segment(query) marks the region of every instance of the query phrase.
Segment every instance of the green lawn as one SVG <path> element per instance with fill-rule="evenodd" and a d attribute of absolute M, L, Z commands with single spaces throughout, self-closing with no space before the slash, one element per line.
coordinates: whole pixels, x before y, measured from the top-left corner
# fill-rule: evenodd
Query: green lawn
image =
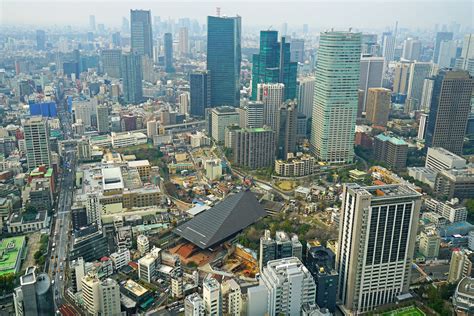
<path fill-rule="evenodd" d="M 425 316 L 425 313 L 421 311 L 421 310 L 414 306 L 409 307 L 403 308 L 388 312 L 381 314 L 384 316 Z"/>

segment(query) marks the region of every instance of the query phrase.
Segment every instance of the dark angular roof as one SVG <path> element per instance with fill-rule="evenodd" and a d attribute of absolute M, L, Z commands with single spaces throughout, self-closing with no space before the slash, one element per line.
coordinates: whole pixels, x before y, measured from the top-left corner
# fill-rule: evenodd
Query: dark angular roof
<path fill-rule="evenodd" d="M 222 241 L 250 225 L 254 223 L 260 218 L 266 215 L 265 211 L 251 191 L 243 191 L 228 197 L 213 207 L 199 214 L 185 223 L 175 228 L 174 233 L 191 242 L 202 249 L 208 248 Z"/>

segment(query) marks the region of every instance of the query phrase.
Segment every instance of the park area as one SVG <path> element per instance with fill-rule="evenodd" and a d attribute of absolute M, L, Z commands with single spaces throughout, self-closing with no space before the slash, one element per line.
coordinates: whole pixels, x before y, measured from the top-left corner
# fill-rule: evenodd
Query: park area
<path fill-rule="evenodd" d="M 421 311 L 421 310 L 414 306 L 409 306 L 411 307 L 407 307 L 395 310 L 381 314 L 384 316 L 425 316 L 425 313 Z"/>

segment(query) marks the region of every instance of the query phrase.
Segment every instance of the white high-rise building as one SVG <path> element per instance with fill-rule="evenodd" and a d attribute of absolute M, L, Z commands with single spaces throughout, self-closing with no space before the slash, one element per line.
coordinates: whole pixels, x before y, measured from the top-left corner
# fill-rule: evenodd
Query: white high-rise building
<path fill-rule="evenodd" d="M 373 310 L 376 306 L 394 302 L 396 296 L 408 292 L 410 281 L 411 267 L 414 253 L 421 200 L 421 194 L 406 185 L 390 185 L 362 187 L 356 184 L 345 184 L 343 191 L 343 201 L 340 221 L 337 260 L 339 277 L 338 296 L 346 310 L 353 313 L 360 313 Z"/>
<path fill-rule="evenodd" d="M 222 296 L 223 310 L 223 314 L 228 315 L 237 316 L 241 315 L 242 303 L 242 295 L 240 287 L 237 282 L 233 279 L 228 279 L 223 282 L 221 286 Z"/>
<path fill-rule="evenodd" d="M 26 150 L 26 154 L 28 169 L 33 169 L 41 165 L 51 166 L 51 153 L 49 139 L 49 129 L 47 120 L 39 117 L 33 117 L 26 119 L 23 123 L 24 134 Z"/>
<path fill-rule="evenodd" d="M 268 262 L 261 275 L 260 284 L 265 286 L 268 292 L 268 315 L 273 316 L 284 314 L 285 315 L 300 315 L 303 305 L 315 303 L 316 287 L 313 277 L 307 268 L 301 262 L 298 258 L 294 257 L 280 259 L 274 260 Z"/>
<path fill-rule="evenodd" d="M 264 106 L 263 117 L 264 115 L 264 124 L 272 128 L 273 131 L 277 132 L 279 129 L 279 111 L 284 101 L 284 84 L 280 83 L 267 83 L 263 84 L 257 84 L 257 101 L 263 102 Z"/>
<path fill-rule="evenodd" d="M 403 59 L 412 61 L 419 60 L 421 55 L 421 47 L 422 49 L 421 41 L 417 39 L 409 38 L 404 41 L 403 47 L 402 56 Z"/>
<path fill-rule="evenodd" d="M 206 312 L 206 315 L 213 316 L 218 316 L 222 315 L 222 301 L 220 284 L 215 278 L 209 278 L 203 281 L 203 296 L 204 304 Z"/>
<path fill-rule="evenodd" d="M 83 277 L 81 282 L 82 292 L 82 296 L 85 308 L 89 314 L 96 315 L 100 312 L 101 307 L 100 304 L 100 280 L 95 275 L 89 274 Z"/>
<path fill-rule="evenodd" d="M 264 123 L 264 106 L 263 102 L 257 101 L 250 101 L 239 109 L 240 113 L 240 128 L 259 128 L 263 127 Z"/>
<path fill-rule="evenodd" d="M 323 161 L 331 163 L 345 163 L 352 162 L 354 157 L 354 142 L 355 126 L 358 103 L 358 91 L 360 76 L 361 33 L 343 32 L 331 32 L 321 33 L 316 70 L 316 76 L 311 135 L 311 148 L 316 157 Z"/>
<path fill-rule="evenodd" d="M 382 44 L 382 55 L 384 58 L 387 65 L 389 62 L 394 60 L 395 44 L 395 36 L 390 33 L 389 35 L 388 33 L 383 35 Z"/>
<path fill-rule="evenodd" d="M 360 74 L 359 89 L 364 91 L 363 108 L 365 112 L 368 93 L 368 88 L 377 88 L 382 87 L 382 80 L 384 68 L 384 63 L 385 61 L 383 57 L 362 57 L 360 61 Z"/>
<path fill-rule="evenodd" d="M 439 68 L 448 68 L 454 66 L 454 60 L 456 56 L 457 45 L 456 41 L 452 40 L 447 40 L 449 41 L 442 41 L 440 44 L 438 63 Z"/>
<path fill-rule="evenodd" d="M 158 135 L 158 124 L 156 120 L 150 120 L 152 121 L 147 121 L 147 134 L 148 138 L 153 138 L 153 136 Z"/>
<path fill-rule="evenodd" d="M 182 114 L 188 114 L 189 110 L 189 93 L 187 92 L 185 92 L 179 95 L 179 112 Z"/>
<path fill-rule="evenodd" d="M 186 297 L 184 301 L 185 315 L 186 316 L 204 316 L 205 314 L 205 308 L 203 299 L 200 297 L 198 293 L 194 293 L 187 296 Z"/>
<path fill-rule="evenodd" d="M 304 114 L 308 120 L 312 115 L 314 98 L 315 84 L 315 77 L 306 77 L 299 80 L 298 101 L 298 112 Z"/>
<path fill-rule="evenodd" d="M 426 78 L 423 83 L 422 97 L 421 100 L 420 109 L 426 113 L 429 112 L 431 105 L 431 101 L 434 83 L 434 79 L 430 78 Z"/>
<path fill-rule="evenodd" d="M 85 101 L 73 101 L 73 107 L 75 122 L 79 120 L 81 120 L 85 127 L 91 127 L 92 125 L 92 118 L 93 114 L 96 114 L 96 110 L 98 103 L 96 98 L 93 98 L 93 99 Z"/>
<path fill-rule="evenodd" d="M 100 315 L 107 316 L 116 316 L 121 315 L 120 290 L 119 286 L 115 280 L 109 278 L 101 281 L 99 289 L 100 289 L 99 296 L 100 294 Z"/>
<path fill-rule="evenodd" d="M 188 28 L 184 27 L 181 27 L 179 31 L 179 41 L 178 50 L 181 56 L 185 56 L 189 54 L 189 43 L 188 32 Z"/>
<path fill-rule="evenodd" d="M 457 64 L 461 67 L 460 68 L 465 70 L 469 70 L 468 68 L 469 64 L 472 64 L 474 59 L 474 33 L 470 33 L 472 34 L 466 34 L 464 37 L 461 55 L 462 56 L 458 59 L 461 61 Z"/>

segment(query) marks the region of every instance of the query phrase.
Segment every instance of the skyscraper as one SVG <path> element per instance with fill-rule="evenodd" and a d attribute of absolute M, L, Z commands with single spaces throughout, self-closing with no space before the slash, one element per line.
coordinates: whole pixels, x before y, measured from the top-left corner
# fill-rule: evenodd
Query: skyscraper
<path fill-rule="evenodd" d="M 471 75 L 473 75 L 474 73 L 474 33 L 470 34 L 466 34 L 464 37 L 461 55 L 456 61 L 456 66 L 457 68 L 470 71 Z"/>
<path fill-rule="evenodd" d="M 437 32 L 435 42 L 435 44 L 433 56 L 433 62 L 437 64 L 439 64 L 440 46 L 442 41 L 451 41 L 453 38 L 453 33 L 451 32 Z"/>
<path fill-rule="evenodd" d="M 122 53 L 120 49 L 107 49 L 101 51 L 101 59 L 103 72 L 109 76 L 115 78 L 120 78 L 121 76 L 121 57 Z"/>
<path fill-rule="evenodd" d="M 265 83 L 283 83 L 285 86 L 285 93 L 284 100 L 292 99 L 296 98 L 296 92 L 297 62 L 291 62 L 290 43 L 285 42 L 285 38 L 283 36 L 280 42 L 278 42 L 278 31 L 260 31 L 260 49 L 259 54 L 254 54 L 252 58 L 253 62 L 252 67 L 252 99 L 257 100 L 258 84 Z"/>
<path fill-rule="evenodd" d="M 36 45 L 38 50 L 44 50 L 46 47 L 46 34 L 44 30 L 37 30 L 36 33 L 36 41 L 37 45 Z"/>
<path fill-rule="evenodd" d="M 256 99 L 264 104 L 264 110 L 263 114 L 264 120 L 264 124 L 272 128 L 273 131 L 277 132 L 279 128 L 279 110 L 284 101 L 284 92 L 285 86 L 281 83 L 270 83 L 266 84 L 257 84 L 257 94 Z"/>
<path fill-rule="evenodd" d="M 370 88 L 368 91 L 366 110 L 366 116 L 367 120 L 375 125 L 382 126 L 386 126 L 388 119 L 390 111 L 391 99 L 391 92 L 389 89 L 381 88 Z"/>
<path fill-rule="evenodd" d="M 425 135 L 427 147 L 442 147 L 458 155 L 462 154 L 463 143 L 466 130 L 467 122 L 471 107 L 471 102 L 472 92 L 474 88 L 474 80 L 467 71 L 458 71 L 442 70 L 434 79 L 430 110 L 427 127 Z"/>
<path fill-rule="evenodd" d="M 189 47 L 188 28 L 186 27 L 182 27 L 179 31 L 179 52 L 181 56 L 187 56 L 189 53 Z"/>
<path fill-rule="evenodd" d="M 375 57 L 367 56 L 369 57 L 362 56 L 360 63 L 360 74 L 359 89 L 364 91 L 363 110 L 365 110 L 367 101 L 368 91 L 369 88 L 378 88 L 382 86 L 382 77 L 384 69 L 384 57 Z"/>
<path fill-rule="evenodd" d="M 263 127 L 264 123 L 264 106 L 263 102 L 257 101 L 249 101 L 247 104 L 240 108 L 240 127 L 245 128 L 259 128 Z"/>
<path fill-rule="evenodd" d="M 410 110 L 419 110 L 421 102 L 424 83 L 425 79 L 431 76 L 432 69 L 433 65 L 431 62 L 414 62 L 410 65 L 408 86 L 407 93 L 407 100 Z"/>
<path fill-rule="evenodd" d="M 304 40 L 305 39 L 292 39 L 291 41 L 290 52 L 291 56 L 290 61 L 293 62 L 298 62 L 302 63 L 305 61 Z"/>
<path fill-rule="evenodd" d="M 49 132 L 48 121 L 38 116 L 33 116 L 35 117 L 27 118 L 23 123 L 24 135 L 25 139 L 27 163 L 28 169 L 33 169 L 41 165 L 46 165 L 47 167 L 51 167 L 51 152 L 49 140 Z"/>
<path fill-rule="evenodd" d="M 100 135 L 101 134 L 102 134 L 110 132 L 109 122 L 109 118 L 108 107 L 105 105 L 99 105 L 96 107 L 97 125 L 97 129 Z"/>
<path fill-rule="evenodd" d="M 211 104 L 210 91 L 211 87 L 210 82 L 210 76 L 207 71 L 203 71 L 190 74 L 190 111 L 191 115 L 195 116 L 204 117 L 206 108 L 210 108 Z"/>
<path fill-rule="evenodd" d="M 135 104 L 141 102 L 143 98 L 142 81 L 142 71 L 141 56 L 136 53 L 127 53 L 122 55 L 121 60 L 121 68 L 123 80 L 123 88 L 124 102 L 129 103 Z"/>
<path fill-rule="evenodd" d="M 267 127 L 262 128 L 247 128 L 235 130 L 235 140 L 233 145 L 234 163 L 238 165 L 252 169 L 265 168 L 271 167 L 274 161 L 275 147 L 275 132 Z"/>
<path fill-rule="evenodd" d="M 385 32 L 384 34 L 383 32 L 382 43 L 382 55 L 387 63 L 394 60 L 395 42 L 395 36 L 390 32 Z"/>
<path fill-rule="evenodd" d="M 296 102 L 292 101 L 287 101 L 279 110 L 278 121 L 277 140 L 277 150 L 276 152 L 277 158 L 281 159 L 286 160 L 289 153 L 294 153 L 296 150 L 296 143 L 297 121 L 297 117 Z"/>
<path fill-rule="evenodd" d="M 419 60 L 421 55 L 421 41 L 417 39 L 409 38 L 404 41 L 403 47 L 402 58 L 410 61 Z"/>
<path fill-rule="evenodd" d="M 89 18 L 89 29 L 93 31 L 97 30 L 96 29 L 96 24 L 95 15 L 90 15 Z"/>
<path fill-rule="evenodd" d="M 51 280 L 48 274 L 38 272 L 36 267 L 28 267 L 26 270 L 24 275 L 20 276 L 20 286 L 15 289 L 13 295 L 15 309 L 16 315 L 34 316 L 49 315 L 54 315 L 53 292 L 51 285 Z"/>
<path fill-rule="evenodd" d="M 208 16 L 207 49 L 207 69 L 211 75 L 211 107 L 225 105 L 238 106 L 240 98 L 240 78 L 241 56 L 241 19 L 239 16 L 235 17 L 218 17 Z"/>
<path fill-rule="evenodd" d="M 164 60 L 165 70 L 167 73 L 171 73 L 175 71 L 174 69 L 173 62 L 173 41 L 172 34 L 170 33 L 165 33 L 164 36 Z"/>
<path fill-rule="evenodd" d="M 153 39 L 152 34 L 151 15 L 151 11 L 147 10 L 130 10 L 131 18 L 131 46 L 132 52 L 137 53 L 140 55 L 146 55 L 150 58 L 153 58 Z"/>
<path fill-rule="evenodd" d="M 358 101 L 358 91 L 360 72 L 361 33 L 331 31 L 321 33 L 316 72 L 315 92 L 312 118 L 311 143 L 313 153 L 321 160 L 333 163 L 352 162 L 354 154 L 354 132 Z"/>
<path fill-rule="evenodd" d="M 299 80 L 298 91 L 298 112 L 304 114 L 308 119 L 312 117 L 313 106 L 314 96 L 315 86 L 314 88 L 315 82 L 315 77 L 307 77 Z"/>
<path fill-rule="evenodd" d="M 380 305 L 394 302 L 396 296 L 408 292 L 409 288 L 412 261 L 416 242 L 417 226 L 421 201 L 421 194 L 406 185 L 389 185 L 362 187 L 356 184 L 344 184 L 343 199 L 339 233 L 339 243 L 337 257 L 339 278 L 338 295 L 345 309 L 356 313 L 360 313 L 369 311 Z"/>

